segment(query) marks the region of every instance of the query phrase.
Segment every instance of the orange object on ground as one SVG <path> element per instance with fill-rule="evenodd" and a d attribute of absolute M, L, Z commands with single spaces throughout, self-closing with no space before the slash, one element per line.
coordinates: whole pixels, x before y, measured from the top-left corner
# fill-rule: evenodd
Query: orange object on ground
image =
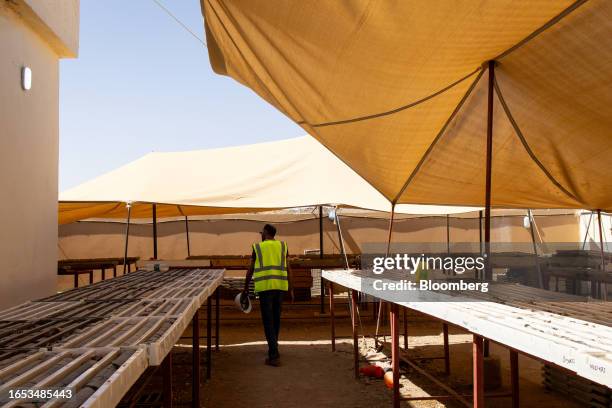
<path fill-rule="evenodd" d="M 393 387 L 393 372 L 391 371 L 389 371 L 384 374 L 384 382 L 387 387 L 387 388 L 392 389 Z"/>

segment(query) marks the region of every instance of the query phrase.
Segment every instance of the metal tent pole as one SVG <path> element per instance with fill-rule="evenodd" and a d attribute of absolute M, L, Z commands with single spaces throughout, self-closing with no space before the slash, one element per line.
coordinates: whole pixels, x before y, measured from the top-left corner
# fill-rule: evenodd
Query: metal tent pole
<path fill-rule="evenodd" d="M 131 208 L 131 204 L 130 202 L 126 203 L 127 213 L 128 211 L 126 225 L 125 240 L 124 253 L 123 272 L 124 276 L 126 274 L 127 262 L 128 250 L 129 232 L 130 228 Z"/>
<path fill-rule="evenodd" d="M 602 272 L 604 275 L 606 271 L 605 264 L 604 244 L 603 237 L 603 227 L 601 215 L 601 210 L 599 209 L 597 210 L 599 229 L 600 246 L 601 258 L 601 264 Z M 607 282 L 603 282 L 602 299 L 607 302 Z"/>
<path fill-rule="evenodd" d="M 392 203 L 391 211 L 390 215 L 388 232 L 388 236 L 385 256 L 388 257 L 390 253 L 390 247 L 392 239 L 393 226 L 395 210 L 395 203 Z M 378 347 L 378 336 L 380 328 L 381 321 L 383 318 L 383 300 L 380 298 L 379 302 L 377 314 L 375 336 L 375 347 Z"/>
<path fill-rule="evenodd" d="M 591 211 L 588 222 L 587 227 L 582 245 L 582 250 L 586 249 L 585 248 L 586 242 L 587 241 L 591 223 L 592 221 L 593 216 L 593 212 Z"/>
<path fill-rule="evenodd" d="M 483 223 L 482 225 L 483 219 L 483 212 L 481 209 L 479 212 L 479 252 L 482 257 L 483 253 Z M 480 279 L 484 279 L 484 271 L 482 271 L 482 276 L 479 272 L 477 278 Z"/>
<path fill-rule="evenodd" d="M 324 254 L 323 243 L 323 206 L 319 206 L 319 251 L 320 259 L 323 259 Z M 325 311 L 325 282 L 323 277 L 321 275 L 320 280 L 320 312 L 322 315 Z"/>
<path fill-rule="evenodd" d="M 495 71 L 494 73 L 495 61 L 488 61 L 488 89 L 487 112 L 487 132 L 486 155 L 486 170 L 485 193 L 485 255 L 487 258 L 485 265 L 485 280 L 492 280 L 492 266 L 490 257 L 491 253 L 490 249 L 491 231 L 491 195 L 492 173 L 493 128 L 493 104 Z"/>
<path fill-rule="evenodd" d="M 187 254 L 189 258 L 191 256 L 190 249 L 190 245 L 189 226 L 188 217 L 189 216 L 185 215 L 185 228 L 186 236 Z"/>
<path fill-rule="evenodd" d="M 390 253 L 390 244 L 391 246 L 393 227 L 394 219 L 395 211 L 394 213 L 395 208 L 395 204 L 393 203 L 391 208 L 391 212 L 389 222 L 388 235 L 386 251 L 386 256 L 388 257 Z"/>
<path fill-rule="evenodd" d="M 156 204 L 152 204 L 152 216 L 153 238 L 153 259 L 157 259 L 158 258 L 157 253 L 157 217 Z"/>
<path fill-rule="evenodd" d="M 345 261 L 345 269 L 349 270 L 349 264 L 348 259 L 345 248 L 344 243 L 341 227 L 340 223 L 340 219 L 337 213 L 337 208 L 334 214 L 334 215 L 336 222 L 337 229 L 339 240 L 340 248 Z"/>
<path fill-rule="evenodd" d="M 539 258 L 534 228 L 535 228 L 535 222 L 532 211 L 528 208 L 528 215 L 530 226 L 530 231 L 532 242 L 535 257 L 536 269 L 538 276 L 538 282 L 539 288 L 548 288 L 548 283 L 544 282 L 542 273 L 541 268 L 539 262 Z"/>
<path fill-rule="evenodd" d="M 490 243 L 491 239 L 491 196 L 492 174 L 493 129 L 493 104 L 495 73 L 494 68 L 496 62 L 492 60 L 488 62 L 488 88 L 487 111 L 487 132 L 486 155 L 486 169 L 485 192 L 485 255 L 486 259 L 485 263 L 484 280 L 491 281 L 493 277 L 492 268 Z M 486 339 L 484 342 L 484 356 L 488 358 L 489 352 L 489 343 Z"/>
<path fill-rule="evenodd" d="M 446 231 L 447 249 L 447 253 L 451 254 L 450 253 L 450 218 L 448 213 L 446 216 Z"/>
<path fill-rule="evenodd" d="M 323 245 L 324 245 L 323 226 L 323 206 L 319 206 L 319 241 L 320 255 L 320 259 L 322 259 L 324 254 L 324 250 Z"/>

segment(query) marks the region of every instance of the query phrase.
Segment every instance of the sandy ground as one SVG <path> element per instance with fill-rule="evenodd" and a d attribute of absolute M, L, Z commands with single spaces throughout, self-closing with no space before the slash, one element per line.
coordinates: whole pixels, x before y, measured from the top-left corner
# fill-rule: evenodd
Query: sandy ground
<path fill-rule="evenodd" d="M 256 314 L 251 314 L 248 321 L 231 320 L 224 322 L 221 331 L 221 350 L 213 353 L 212 379 L 203 386 L 204 406 L 209 407 L 380 407 L 391 406 L 391 391 L 386 388 L 381 380 L 362 378 L 356 381 L 353 377 L 352 345 L 349 340 L 339 340 L 336 352 L 331 352 L 329 323 L 326 319 L 286 319 L 281 330 L 281 344 L 282 366 L 277 368 L 264 365 L 266 350 L 262 328 Z M 419 364 L 436 377 L 443 380 L 458 392 L 471 393 L 471 336 L 451 329 L 451 375 L 447 378 L 443 373 L 443 360 L 420 360 Z M 546 391 L 541 385 L 541 365 L 536 361 L 520 356 L 520 377 L 521 407 L 578 407 L 560 396 Z M 409 321 L 409 352 L 412 357 L 440 356 L 443 352 L 441 325 L 435 322 Z M 444 394 L 443 390 L 412 369 L 401 376 L 402 395 L 420 396 Z M 503 386 L 494 392 L 509 391 L 509 373 L 508 350 L 492 344 L 491 355 L 500 357 Z M 414 401 L 401 403 L 405 407 L 456 407 L 463 406 L 454 401 Z M 349 319 L 337 319 L 337 335 L 350 336 Z M 511 407 L 509 398 L 488 399 L 488 406 Z M 374 327 L 370 317 L 362 322 L 364 331 L 373 333 Z M 363 356 L 371 346 L 372 342 L 361 339 L 359 344 Z M 287 317 L 295 317 L 290 311 Z"/>

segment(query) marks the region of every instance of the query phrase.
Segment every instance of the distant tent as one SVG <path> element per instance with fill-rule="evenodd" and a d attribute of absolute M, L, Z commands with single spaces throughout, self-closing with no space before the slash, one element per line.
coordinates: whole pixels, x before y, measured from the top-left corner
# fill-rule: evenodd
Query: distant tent
<path fill-rule="evenodd" d="M 210 62 L 217 73 L 230 76 L 253 90 L 301 126 L 380 191 L 389 201 L 400 203 L 484 206 L 488 117 L 491 121 L 492 179 L 491 203 L 494 207 L 517 208 L 569 208 L 612 209 L 612 2 L 603 0 L 581 1 L 515 1 L 503 0 L 428 2 L 301 1 L 297 2 L 202 0 Z"/>
<path fill-rule="evenodd" d="M 156 216 L 160 218 L 182 216 L 246 213 L 316 205 L 332 205 L 388 212 L 391 204 L 375 189 L 314 139 L 305 137 L 259 144 L 216 149 L 168 153 L 151 153 L 135 161 L 60 194 L 59 223 L 64 224 L 87 218 L 126 218 L 126 202 L 132 203 L 131 218 L 150 218 L 152 214 L 152 203 L 156 203 Z M 471 211 L 475 208 L 407 205 L 397 208 L 398 212 L 422 214 L 445 214 Z"/>

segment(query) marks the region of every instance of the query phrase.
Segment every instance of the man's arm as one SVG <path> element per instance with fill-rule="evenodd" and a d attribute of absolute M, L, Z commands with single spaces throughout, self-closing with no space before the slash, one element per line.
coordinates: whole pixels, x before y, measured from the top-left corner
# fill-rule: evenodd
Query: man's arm
<path fill-rule="evenodd" d="M 245 278 L 245 281 L 244 292 L 248 294 L 249 290 L 249 285 L 253 275 L 254 271 L 255 262 L 256 258 L 255 251 L 253 250 L 251 258 L 251 262 Z"/>

